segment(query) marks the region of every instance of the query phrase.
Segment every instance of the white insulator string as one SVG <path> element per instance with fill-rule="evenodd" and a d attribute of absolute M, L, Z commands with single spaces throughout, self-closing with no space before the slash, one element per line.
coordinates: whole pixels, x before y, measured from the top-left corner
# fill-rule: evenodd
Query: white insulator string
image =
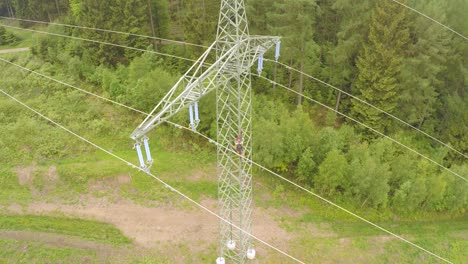
<path fill-rule="evenodd" d="M 241 157 L 245 160 L 281 179 L 306 192 L 320 199 L 341 210 L 381 230 L 415 247 L 440 259 L 450 263 L 451 262 L 430 251 L 421 247 L 406 239 L 358 215 L 344 208 L 321 196 L 311 191 L 288 179 L 269 169 L 264 166 L 244 157 Z M 193 130 L 184 126 L 166 120 L 165 122 L 174 126 L 178 128 L 184 129 L 191 132 L 196 134 L 204 138 L 214 145 L 219 146 L 235 154 L 238 153 L 222 145 L 197 131 L 193 131 Z M 150 115 L 147 113 L 114 101 L 110 99 L 104 99 L 107 101 L 145 115 Z M 86 93 L 89 95 L 95 96 L 100 99 L 103 99 L 103 97 L 89 92 Z M 75 87 L 67 84 L 66 86 L 73 88 Z M 48 80 L 55 80 L 49 77 Z M 82 89 L 76 88 L 81 91 Z M 59 83 L 64 83 L 59 81 Z"/>
<path fill-rule="evenodd" d="M 296 258 L 272 245 L 250 233 L 244 230 L 238 226 L 227 220 L 211 210 L 197 202 L 161 179 L 148 171 L 124 159 L 96 144 L 72 131 L 30 107 L 21 101 L 4 91 L 5 90 L 0 89 L 0 92 L 14 101 L 38 115 L 44 119 L 50 122 L 56 126 L 64 130 L 74 136 L 98 149 L 115 158 L 130 166 L 135 169 L 144 173 L 152 177 L 163 185 L 203 210 L 214 216 L 225 223 L 230 225 L 238 230 L 243 233 L 251 237 L 266 246 L 299 263 L 305 264 L 306 263 Z"/>

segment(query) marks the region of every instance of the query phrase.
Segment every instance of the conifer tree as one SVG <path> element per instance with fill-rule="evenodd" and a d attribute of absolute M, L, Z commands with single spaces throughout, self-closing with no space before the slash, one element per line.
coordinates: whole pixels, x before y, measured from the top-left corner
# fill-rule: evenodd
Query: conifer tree
<path fill-rule="evenodd" d="M 390 113 L 394 113 L 399 101 L 399 97 L 403 89 L 397 80 L 402 68 L 403 51 L 408 45 L 410 36 L 409 32 L 407 12 L 399 6 L 386 0 L 384 1 L 379 1 L 372 14 L 368 39 L 364 46 L 363 50 L 357 59 L 358 76 L 354 86 L 355 94 L 357 94 L 364 100 Z M 376 129 L 383 132 L 387 131 L 391 121 L 384 118 L 384 114 L 357 101 L 353 101 L 353 107 L 354 115 L 360 120 L 366 123 Z"/>
<path fill-rule="evenodd" d="M 274 21 L 271 30 L 271 34 L 282 36 L 282 44 L 284 48 L 282 54 L 282 60 L 287 62 L 290 66 L 298 68 L 304 72 L 309 72 L 317 71 L 320 65 L 319 54 L 319 47 L 314 39 L 315 32 L 314 28 L 314 24 L 316 20 L 317 12 L 318 7 L 315 0 L 283 0 L 274 2 L 275 14 L 270 18 Z M 304 89 L 304 76 L 300 73 L 297 87 L 298 93 L 303 93 Z M 288 86 L 293 87 L 293 76 L 291 71 L 289 77 Z M 299 107 L 302 103 L 302 96 L 298 95 L 296 103 Z"/>
<path fill-rule="evenodd" d="M 407 57 L 403 62 L 403 69 L 401 73 L 400 78 L 403 88 L 401 99 L 397 114 L 413 125 L 426 131 L 433 131 L 434 122 L 425 122 L 434 118 L 439 92 L 444 86 L 441 74 L 446 68 L 449 46 L 450 34 L 445 30 L 440 30 L 440 26 L 434 23 L 429 23 L 425 17 L 415 16 L 411 24 L 412 40 L 407 50 Z M 446 18 L 447 2 L 442 2 L 435 0 L 421 2 L 416 8 L 425 12 L 439 21 L 446 23 Z"/>
<path fill-rule="evenodd" d="M 74 0 L 70 2 L 70 6 L 75 19 L 79 25 L 96 28 L 110 29 L 125 32 L 148 35 L 149 32 L 147 6 L 145 2 L 134 0 L 115 0 L 111 6 L 106 1 L 83 0 L 80 1 Z M 132 50 L 126 50 L 119 47 L 93 43 L 85 43 L 81 52 L 85 56 L 95 62 L 112 65 L 116 65 L 120 63 L 126 63 L 140 53 Z M 148 40 L 128 35 L 111 33 L 99 31 L 83 30 L 76 30 L 75 34 L 86 38 L 144 49 L 149 44 Z"/>
<path fill-rule="evenodd" d="M 364 41 L 369 31 L 369 23 L 371 11 L 375 5 L 375 0 L 337 0 L 332 4 L 332 8 L 337 14 L 337 18 L 339 22 L 337 26 L 338 30 L 337 36 L 337 43 L 330 52 L 329 66 L 328 69 L 330 75 L 329 79 L 332 84 L 347 92 L 351 92 L 351 87 L 357 75 L 357 71 L 355 63 L 356 58 L 363 46 Z M 340 92 L 337 92 L 336 97 L 335 109 L 342 112 L 348 113 L 350 109 L 350 102 L 348 98 Z"/>
<path fill-rule="evenodd" d="M 214 39 L 216 35 L 216 26 L 218 19 L 218 14 L 220 2 L 219 0 L 214 1 L 212 0 L 188 0 L 184 2 L 184 18 L 183 24 L 186 41 L 193 43 L 200 44 L 210 44 Z"/>
<path fill-rule="evenodd" d="M 169 33 L 170 28 L 170 24 L 169 5 L 168 0 L 152 0 L 152 12 L 154 21 L 155 29 L 155 36 L 163 38 L 167 38 Z"/>

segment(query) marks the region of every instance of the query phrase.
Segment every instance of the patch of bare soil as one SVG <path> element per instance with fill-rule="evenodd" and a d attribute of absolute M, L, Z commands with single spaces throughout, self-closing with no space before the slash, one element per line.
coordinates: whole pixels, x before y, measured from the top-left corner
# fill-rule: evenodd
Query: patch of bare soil
<path fill-rule="evenodd" d="M 119 175 L 117 178 L 117 182 L 122 185 L 130 183 L 132 179 L 130 174 L 127 174 L 123 175 Z"/>
<path fill-rule="evenodd" d="M 32 165 L 23 167 L 17 167 L 15 170 L 17 174 L 18 180 L 20 185 L 31 185 L 33 180 L 34 180 L 35 174 L 35 173 L 38 169 L 38 168 L 34 162 Z"/>
<path fill-rule="evenodd" d="M 350 238 L 340 238 L 339 241 L 340 246 L 343 247 L 347 247 L 351 245 L 352 243 L 352 239 Z"/>
<path fill-rule="evenodd" d="M 308 231 L 308 235 L 312 236 L 310 237 L 327 238 L 331 238 L 338 237 L 338 235 L 332 231 L 331 231 L 329 226 L 322 224 L 321 223 L 318 227 L 316 224 L 308 223 L 305 226 L 306 230 Z"/>
<path fill-rule="evenodd" d="M 187 177 L 186 176 L 186 180 L 193 182 L 202 181 L 202 180 L 207 181 L 216 181 L 217 177 L 216 172 L 216 167 L 212 167 L 214 168 L 209 168 L 203 171 L 201 170 L 194 171 L 192 174 Z"/>
<path fill-rule="evenodd" d="M 51 214 L 62 213 L 69 216 L 74 217 L 93 219 L 113 224 L 127 236 L 133 239 L 137 245 L 147 248 L 155 247 L 160 243 L 169 243 L 174 244 L 196 242 L 199 244 L 202 242 L 207 242 L 211 243 L 217 240 L 218 232 L 219 220 L 206 212 L 201 210 L 184 210 L 167 207 L 154 207 L 150 208 L 139 205 L 127 200 L 121 200 L 118 204 L 104 203 L 98 199 L 91 200 L 82 205 L 65 205 L 46 203 L 35 203 L 30 205 L 27 210 L 28 213 L 39 214 Z M 282 246 L 286 246 L 288 240 L 293 237 L 280 227 L 279 227 L 274 218 L 261 208 L 254 211 L 254 219 L 257 219 L 254 223 L 253 229 L 256 236 L 266 241 L 275 242 L 281 242 Z M 210 209 L 216 211 L 216 201 L 212 200 L 206 200 L 201 203 L 205 205 Z"/>
<path fill-rule="evenodd" d="M 107 204 L 118 203 L 125 199 L 121 197 L 120 191 L 121 187 L 132 182 L 132 178 L 130 174 L 123 174 L 113 177 L 109 177 L 105 179 L 97 180 L 91 180 L 88 184 L 87 191 L 88 189 L 88 194 L 81 195 L 79 202 L 85 205 L 91 203 L 95 206 L 106 206 Z"/>
<path fill-rule="evenodd" d="M 216 239 L 217 224 L 216 220 L 203 212 L 197 211 L 183 211 L 170 208 L 150 208 L 141 206 L 125 200 L 121 200 L 118 204 L 106 204 L 101 201 L 90 201 L 83 205 L 62 205 L 46 203 L 41 203 L 31 204 L 27 210 L 31 213 L 43 214 L 60 212 L 70 216 L 84 218 L 89 218 L 113 224 L 127 236 L 133 239 L 139 246 L 146 247 L 153 247 L 158 242 L 167 242 L 178 243 L 182 241 L 211 240 Z"/>
<path fill-rule="evenodd" d="M 47 171 L 44 178 L 47 180 L 51 181 L 55 181 L 59 179 L 59 175 L 58 175 L 56 166 L 50 166 Z"/>
<path fill-rule="evenodd" d="M 454 237 L 458 237 L 463 239 L 468 240 L 468 231 L 462 231 L 458 233 L 453 235 Z"/>
<path fill-rule="evenodd" d="M 381 235 L 377 236 L 374 236 L 369 238 L 369 244 L 372 245 L 372 252 L 377 255 L 383 254 L 385 251 L 385 244 L 389 241 L 396 239 L 394 236 L 386 235 Z"/>
<path fill-rule="evenodd" d="M 13 49 L 6 49 L 0 50 L 0 54 L 14 53 L 21 52 L 25 52 L 30 50 L 30 48 L 15 48 Z"/>
<path fill-rule="evenodd" d="M 37 166 L 36 163 L 32 163 L 30 166 L 26 166 L 18 167 L 15 169 L 18 179 L 19 184 L 24 186 L 28 186 L 34 196 L 41 196 L 53 190 L 56 186 L 56 184 L 59 180 L 59 175 L 56 166 L 51 166 L 48 168 L 46 170 Z M 44 184 L 41 189 L 34 185 L 34 179 L 39 176 L 42 179 Z"/>
<path fill-rule="evenodd" d="M 12 203 L 14 204 L 9 205 L 6 209 L 10 212 L 17 214 L 21 214 L 23 211 L 23 207 L 20 205 L 16 203 Z"/>
<path fill-rule="evenodd" d="M 253 212 L 253 233 L 260 238 L 265 239 L 271 241 L 283 241 L 287 244 L 288 240 L 292 239 L 294 237 L 285 230 L 279 227 L 275 219 L 276 214 L 269 214 L 272 213 L 262 208 L 256 208 Z"/>
<path fill-rule="evenodd" d="M 394 236 L 386 235 L 380 235 L 378 236 L 373 236 L 372 239 L 377 242 L 382 243 L 383 243 L 396 239 Z"/>

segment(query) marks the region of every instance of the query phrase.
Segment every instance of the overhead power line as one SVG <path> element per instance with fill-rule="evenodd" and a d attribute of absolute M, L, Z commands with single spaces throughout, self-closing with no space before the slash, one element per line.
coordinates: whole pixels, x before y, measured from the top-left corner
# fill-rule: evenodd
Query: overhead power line
<path fill-rule="evenodd" d="M 414 12 L 426 18 L 439 25 L 452 32 L 466 40 L 468 40 L 468 37 L 465 36 L 457 31 L 446 25 L 427 15 L 407 5 L 396 0 L 390 0 Z"/>
<path fill-rule="evenodd" d="M 456 176 L 468 182 L 468 179 L 462 176 L 458 173 L 446 167 L 440 163 L 432 159 L 412 148 L 389 136 L 379 131 L 360 121 L 330 107 L 310 97 L 296 91 L 286 86 L 276 82 L 270 79 L 260 75 L 252 73 L 252 76 L 256 76 L 260 78 L 264 79 L 272 83 L 274 83 L 285 89 L 303 97 L 304 98 L 322 106 L 329 110 L 334 112 L 368 129 L 374 133 L 378 135 L 386 138 L 410 151 L 427 160 L 443 169 Z M 15 64 L 7 60 L 0 58 L 1 61 L 11 64 Z M 159 55 L 166 56 L 166 55 L 171 56 L 175 55 L 169 55 L 165 53 L 158 53 Z M 122 48 L 126 48 L 128 46 L 118 45 Z M 20 66 L 26 70 L 31 71 L 21 66 Z M 178 55 L 174 57 L 179 57 Z"/>
<path fill-rule="evenodd" d="M 109 151 L 72 131 L 51 119 L 44 115 L 38 111 L 32 108 L 13 96 L 1 89 L 0 88 L 0 92 L 14 101 L 48 121 L 67 132 L 81 140 L 87 143 L 111 156 L 130 166 L 135 169 L 144 173 L 152 177 L 166 187 L 188 201 L 224 222 L 228 224 L 247 235 L 258 241 L 268 247 L 297 262 L 305 264 L 306 263 L 283 251 L 239 227 L 238 226 L 223 218 L 216 213 L 207 208 L 186 195 L 150 172 L 145 170 L 115 154 Z"/>
<path fill-rule="evenodd" d="M 105 32 L 119 34 L 128 36 L 143 37 L 141 38 L 153 39 L 175 44 L 186 45 L 204 48 L 208 48 L 208 46 L 190 43 L 182 41 L 174 40 L 163 38 L 150 36 L 125 32 L 113 30 L 104 29 L 92 27 L 88 27 L 76 25 L 59 23 L 42 21 L 25 19 L 17 18 L 10 17 L 0 16 L 0 18 L 10 20 L 21 21 L 41 24 L 50 25 L 62 26 L 65 27 L 82 29 L 99 31 L 101 32 Z"/>
<path fill-rule="evenodd" d="M 352 117 L 334 109 L 333 108 L 322 103 L 310 97 L 296 91 L 282 84 L 273 81 L 265 77 L 258 75 L 259 77 L 271 82 L 289 91 L 301 96 L 306 99 L 319 105 L 344 117 L 368 129 L 374 133 L 378 135 L 388 139 L 393 142 L 427 160 L 433 163 L 441 168 L 462 179 L 468 183 L 468 179 L 462 176 L 456 172 L 446 167 L 440 163 L 432 159 L 412 148 L 389 136 Z"/>
<path fill-rule="evenodd" d="M 21 30 L 23 30 L 33 32 L 61 37 L 69 38 L 71 39 L 89 42 L 95 43 L 112 46 L 121 48 L 125 48 L 129 49 L 143 52 L 147 52 L 159 55 L 164 56 L 170 57 L 182 60 L 193 62 L 195 62 L 195 60 L 186 58 L 179 56 L 159 52 L 155 51 L 132 47 L 122 45 L 113 43 L 95 40 L 84 38 L 66 35 L 38 30 L 28 29 L 3 24 L 0 24 L 0 26 Z"/>
<path fill-rule="evenodd" d="M 416 127 L 388 112 L 371 104 L 364 100 L 354 95 L 324 81 L 304 72 L 280 62 L 268 59 L 263 60 L 276 63 L 286 68 L 302 74 L 307 77 L 324 85 L 343 93 L 360 102 L 367 105 L 409 127 L 437 142 L 467 159 L 468 159 L 468 156 L 450 145 L 422 130 Z M 167 56 L 187 61 L 196 62 L 195 60 L 173 55 L 166 53 L 156 52 L 151 50 L 147 50 L 106 42 L 92 40 L 83 38 L 79 38 L 66 35 L 35 30 L 27 29 L 5 25 L 3 26 L 22 30 L 26 30 L 44 34 L 48 34 L 61 37 L 70 38 L 91 42 L 131 49 L 139 51 L 153 53 L 158 55 Z M 129 35 L 131 33 L 96 28 L 84 27 L 67 24 L 53 23 L 42 21 L 22 19 L 14 18 L 15 19 L 16 20 L 55 25 L 70 27 L 74 27 L 93 30 Z M 208 46 L 201 45 L 180 41 L 166 39 L 162 39 L 169 42 L 170 41 L 177 43 L 183 43 L 190 45 L 207 48 Z M 154 38 L 154 37 L 142 35 L 135 35 L 138 36 L 148 38 Z M 13 19 L 13 18 L 3 17 L 9 19 Z"/>
<path fill-rule="evenodd" d="M 422 130 L 414 126 L 392 114 L 380 108 L 373 105 L 354 95 L 326 82 L 315 77 L 311 75 L 297 69 L 289 66 L 283 63 L 268 59 L 263 59 L 266 61 L 273 62 L 279 64 L 287 69 L 292 70 L 309 78 L 345 94 L 358 101 L 370 107 L 375 109 L 384 114 L 413 129 L 435 141 L 439 143 L 453 151 L 468 159 L 468 156 L 454 148 L 448 144 L 442 141 Z"/>
<path fill-rule="evenodd" d="M 245 157 L 241 157 L 246 161 L 268 172 L 282 180 L 287 182 L 292 185 L 309 194 L 314 196 L 343 211 L 355 217 L 364 222 L 373 226 L 378 229 L 387 233 L 413 246 L 442 260 L 446 261 L 450 263 L 451 262 L 432 252 L 425 249 L 418 245 L 368 220 L 340 206 L 329 200 L 294 182 L 269 169 L 262 165 L 256 162 Z M 216 146 L 224 148 L 228 151 L 235 153 L 235 151 L 224 146 L 220 144 L 214 140 L 192 129 L 178 124 L 170 121 L 164 121 L 178 128 L 187 130 L 200 136 L 204 138 Z M 99 95 L 90 92 L 86 92 L 87 94 L 112 103 L 136 112 L 149 116 L 150 114 L 140 110 L 134 108 L 103 97 Z M 65 83 L 61 81 L 55 79 L 51 77 L 46 77 L 48 79 L 78 90 L 83 92 L 83 89 Z M 20 66 L 21 69 L 26 70 L 32 73 L 36 73 L 36 72 Z M 39 75 L 45 77 L 44 75 L 41 74 Z M 12 65 L 18 65 L 12 63 Z"/>

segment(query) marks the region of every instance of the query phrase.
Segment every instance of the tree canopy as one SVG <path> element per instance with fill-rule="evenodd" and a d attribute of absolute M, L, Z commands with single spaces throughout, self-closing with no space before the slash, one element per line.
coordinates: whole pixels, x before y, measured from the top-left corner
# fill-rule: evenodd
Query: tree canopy
<path fill-rule="evenodd" d="M 468 100 L 466 96 L 468 84 L 467 45 L 465 40 L 426 19 L 388 0 L 252 0 L 247 2 L 251 34 L 281 35 L 283 48 L 281 62 L 327 82 L 366 101 L 447 143 L 466 155 L 468 151 Z M 466 183 L 438 166 L 352 122 L 266 81 L 253 77 L 253 153 L 256 161 L 329 198 L 340 199 L 356 207 L 389 210 L 398 213 L 416 211 L 465 213 L 468 203 Z M 197 57 L 204 49 L 137 36 L 146 35 L 205 45 L 215 40 L 219 1 L 197 0 L 117 0 L 112 2 L 91 0 L 1 0 L 0 15 L 59 22 L 126 32 L 136 35 L 49 26 L 46 30 L 86 38 L 192 58 Z M 31 61 L 22 62 L 82 84 L 105 96 L 145 111 L 151 110 L 190 64 L 183 61 L 113 46 L 45 36 L 35 36 Z M 361 102 L 290 69 L 266 62 L 264 76 L 273 79 L 400 141 L 466 178 L 468 171 L 466 158 Z M 468 2 L 461 0 L 442 1 L 434 0 L 423 1 L 407 0 L 406 3 L 465 34 L 468 30 L 463 11 L 468 9 Z M 9 117 L 13 106 L 1 103 L 0 108 L 0 122 L 5 129 L 0 130 L 0 144 L 3 158 L 13 159 L 11 148 L 21 153 L 21 147 L 9 142 L 13 131 L 35 129 L 36 121 L 30 118 L 14 120 Z M 209 96 L 200 102 L 203 121 L 199 130 L 211 137 L 216 133 L 214 96 Z M 45 138 L 35 144 L 32 138 L 25 137 L 29 144 L 37 146 L 36 157 L 48 158 L 54 155 L 66 155 L 66 144 Z M 51 89 L 41 90 L 41 96 L 52 102 L 61 102 L 64 111 L 71 114 L 70 103 L 80 95 L 61 91 L 51 84 Z M 95 117 L 93 110 L 79 108 L 85 113 L 82 121 L 96 133 L 113 133 L 103 129 L 103 123 L 111 121 Z M 0 45 L 12 45 L 18 38 L 7 29 L 0 27 Z M 13 89 L 23 83 L 38 84 L 38 80 L 30 76 L 19 81 L 7 80 L 5 84 Z M 57 116 L 62 110 L 44 106 L 44 111 Z M 181 114 L 174 118 L 185 123 L 186 117 Z M 2 78 L 8 79 L 9 71 L 1 71 Z M 38 27 L 32 23 L 20 23 L 26 27 Z M 38 95 L 32 92 L 23 96 Z M 49 151 L 46 144 L 54 146 Z"/>

